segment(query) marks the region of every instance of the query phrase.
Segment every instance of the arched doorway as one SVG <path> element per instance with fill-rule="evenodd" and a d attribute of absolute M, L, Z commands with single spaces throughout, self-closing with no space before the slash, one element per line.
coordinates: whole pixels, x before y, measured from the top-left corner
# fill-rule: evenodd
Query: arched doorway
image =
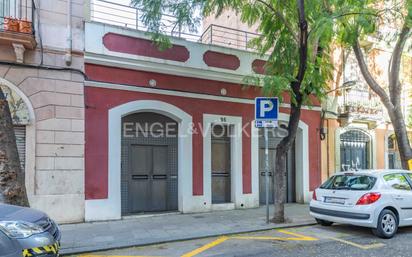
<path fill-rule="evenodd" d="M 359 130 L 350 130 L 345 132 L 340 135 L 340 150 L 341 170 L 343 171 L 353 169 L 368 169 L 372 166 L 370 164 L 371 160 L 370 151 L 370 136 L 366 132 Z"/>
<path fill-rule="evenodd" d="M 0 81 L 0 87 L 8 102 L 15 133 L 16 139 L 16 143 L 20 160 L 21 165 L 24 172 L 25 167 L 26 145 L 26 126 L 30 124 L 31 119 L 30 118 L 30 114 L 29 109 L 26 103 L 23 98 L 19 95 L 17 91 L 14 90 L 10 87 Z"/>
<path fill-rule="evenodd" d="M 138 213 L 151 212 L 171 211 L 178 210 L 178 123 L 172 119 L 164 115 L 151 112 L 142 112 L 128 115 L 122 118 L 122 133 L 121 174 L 121 205 L 122 215 Z"/>
<path fill-rule="evenodd" d="M 122 197 L 121 179 L 122 159 L 122 118 L 135 113 L 147 112 L 160 114 L 169 117 L 178 123 L 178 158 L 177 162 L 178 170 L 178 211 L 185 212 L 191 211 L 195 203 L 194 197 L 191 195 L 193 182 L 192 184 L 192 159 L 186 157 L 192 155 L 192 136 L 187 134 L 192 129 L 192 117 L 181 109 L 175 106 L 162 101 L 152 100 L 136 100 L 111 108 L 108 114 L 108 178 L 108 197 L 105 199 L 87 199 L 85 202 L 85 220 L 92 221 L 114 219 L 121 219 L 122 215 L 121 205 Z"/>

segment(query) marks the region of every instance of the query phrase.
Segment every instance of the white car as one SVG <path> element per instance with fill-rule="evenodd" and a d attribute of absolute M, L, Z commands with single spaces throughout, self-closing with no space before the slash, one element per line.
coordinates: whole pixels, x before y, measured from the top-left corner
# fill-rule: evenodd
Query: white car
<path fill-rule="evenodd" d="M 341 172 L 334 175 L 313 192 L 313 196 L 310 205 L 310 214 L 316 219 L 318 223 L 325 226 L 329 226 L 335 223 L 349 224 L 359 226 L 372 228 L 373 233 L 382 238 L 390 238 L 394 236 L 399 227 L 412 225 L 412 172 L 404 170 L 362 170 L 360 171 Z"/>

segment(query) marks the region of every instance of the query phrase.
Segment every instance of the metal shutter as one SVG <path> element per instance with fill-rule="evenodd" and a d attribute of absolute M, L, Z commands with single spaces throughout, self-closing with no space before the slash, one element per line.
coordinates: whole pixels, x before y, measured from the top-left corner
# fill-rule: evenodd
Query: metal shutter
<path fill-rule="evenodd" d="M 21 166 L 24 173 L 25 162 L 25 158 L 26 152 L 25 154 L 26 142 L 26 127 L 24 126 L 15 126 L 14 129 L 16 138 L 16 142 L 20 160 Z"/>

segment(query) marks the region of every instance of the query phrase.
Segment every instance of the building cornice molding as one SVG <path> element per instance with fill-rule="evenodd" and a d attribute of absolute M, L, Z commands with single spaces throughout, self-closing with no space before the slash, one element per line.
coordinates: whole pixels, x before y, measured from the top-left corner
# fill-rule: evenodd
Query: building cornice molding
<path fill-rule="evenodd" d="M 181 76 L 211 80 L 239 84 L 243 84 L 244 76 L 225 72 L 221 72 L 210 69 L 201 70 L 199 69 L 187 67 L 180 65 L 172 65 L 164 63 L 135 59 L 120 58 L 112 56 L 103 55 L 88 53 L 86 53 L 85 58 L 85 64 L 93 64 L 126 69 L 160 73 L 170 75 Z"/>
<path fill-rule="evenodd" d="M 214 95 L 198 93 L 178 91 L 165 89 L 153 88 L 149 88 L 145 86 L 139 86 L 119 84 L 108 83 L 95 81 L 85 81 L 85 86 L 92 87 L 121 90 L 155 94 L 184 97 L 190 98 L 201 99 L 230 102 L 246 104 L 255 104 L 255 100 L 253 99 L 240 98 L 223 96 Z M 316 111 L 321 111 L 321 106 L 309 106 L 305 105 L 301 108 L 305 110 Z M 289 103 L 281 103 L 280 107 L 285 108 L 289 108 L 291 107 Z"/>

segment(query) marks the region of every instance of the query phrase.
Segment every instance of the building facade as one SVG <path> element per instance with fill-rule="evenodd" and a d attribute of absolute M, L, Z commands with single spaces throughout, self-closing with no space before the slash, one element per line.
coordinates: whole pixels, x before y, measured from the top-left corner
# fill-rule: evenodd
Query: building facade
<path fill-rule="evenodd" d="M 349 50 L 337 48 L 335 61 L 336 73 L 335 80 L 330 87 L 335 89 L 324 106 L 325 113 L 324 124 L 326 130 L 323 160 L 323 168 L 328 172 L 324 175 L 329 175 L 336 171 L 340 171 L 353 168 L 366 169 L 402 168 L 396 142 L 394 131 L 386 111 L 379 98 L 368 86 L 362 76 L 353 53 Z M 387 85 L 387 73 L 391 55 L 386 49 L 370 43 L 369 48 L 364 48 L 373 75 L 381 85 Z M 405 53 L 400 77 L 404 88 L 401 101 L 403 107 L 402 111 L 408 126 L 410 126 L 409 121 L 411 100 L 411 93 L 410 72 L 412 68 L 410 55 Z"/>
<path fill-rule="evenodd" d="M 400 160 L 393 129 L 385 110 L 378 97 L 367 85 L 358 67 L 354 54 L 349 50 L 336 47 L 332 59 L 335 68 L 334 75 L 334 80 L 330 82 L 328 98 L 322 105 L 321 146 L 321 159 L 322 181 L 336 172 L 351 169 L 368 169 L 401 168 Z M 240 17 L 233 10 L 226 10 L 218 17 L 213 16 L 206 17 L 203 21 L 204 34 L 208 35 L 204 41 L 211 42 L 216 42 L 221 45 L 228 45 L 240 49 L 247 49 L 249 41 L 256 36 L 258 26 L 250 26 L 240 21 Z M 371 37 L 362 42 L 363 48 L 367 57 L 372 74 L 381 85 L 387 85 L 387 74 L 391 53 L 387 46 L 380 40 Z M 402 59 L 401 82 L 404 87 L 402 98 L 403 112 L 409 128 L 410 126 L 411 87 L 412 54 L 406 50 Z M 387 27 L 381 28 L 380 34 L 390 33 L 394 28 Z M 227 35 L 229 27 L 237 28 L 238 32 Z"/>
<path fill-rule="evenodd" d="M 263 144 L 260 131 L 254 127 L 254 98 L 262 95 L 261 88 L 243 85 L 244 76 L 260 72 L 265 60 L 251 52 L 217 45 L 212 42 L 206 44 L 204 40 L 187 36 L 183 38 L 171 37 L 172 47 L 162 53 L 152 44 L 148 35 L 138 27 L 139 21 L 126 15 L 139 10 L 115 4 L 111 6 L 92 5 L 92 14 L 85 26 L 85 71 L 88 78 L 85 82 L 85 118 L 86 122 L 85 139 L 85 220 L 118 219 L 125 215 L 157 211 L 179 211 L 185 213 L 258 207 L 263 200 Z M 304 107 L 295 146 L 289 154 L 288 163 L 288 201 L 301 203 L 310 201 L 311 192 L 320 182 L 320 141 L 319 137 L 320 105 Z M 113 8 L 125 10 L 125 21 L 113 22 L 114 18 L 107 15 L 103 8 Z M 280 124 L 287 124 L 290 105 L 286 96 L 280 108 Z M 273 131 L 270 148 L 272 173 L 275 147 L 282 137 L 281 131 Z"/>
<path fill-rule="evenodd" d="M 0 0 L 0 85 L 7 96 L 12 112 L 15 128 L 20 159 L 25 172 L 27 193 L 32 207 L 45 211 L 59 222 L 76 222 L 84 220 L 84 77 L 82 73 L 84 66 L 83 51 L 84 47 L 83 0 L 44 0 L 40 1 Z"/>
<path fill-rule="evenodd" d="M 0 0 L 0 85 L 7 94 L 14 120 L 20 157 L 25 173 L 27 189 L 31 206 L 47 212 L 53 218 L 62 223 L 118 219 L 126 215 L 151 212 L 176 211 L 184 213 L 253 208 L 264 202 L 263 143 L 261 132 L 254 125 L 254 98 L 263 94 L 260 87 L 242 84 L 246 75 L 262 73 L 265 59 L 244 48 L 234 47 L 230 41 L 222 44 L 215 40 L 217 29 L 208 40 L 205 35 L 190 35 L 182 31 L 170 33 L 173 48 L 160 52 L 152 43 L 140 21 L 140 10 L 116 3 L 104 1 L 62 0 L 25 1 L 13 0 Z M 287 178 L 288 202 L 304 203 L 310 201 L 311 191 L 321 183 L 321 144 L 320 139 L 321 105 L 315 102 L 314 106 L 304 106 L 295 143 L 287 158 L 288 174 Z M 271 177 L 276 168 L 274 164 L 276 146 L 285 134 L 290 104 L 288 97 L 284 95 L 284 102 L 280 105 L 279 128 L 270 132 Z M 248 38 L 254 33 L 245 33 Z"/>

